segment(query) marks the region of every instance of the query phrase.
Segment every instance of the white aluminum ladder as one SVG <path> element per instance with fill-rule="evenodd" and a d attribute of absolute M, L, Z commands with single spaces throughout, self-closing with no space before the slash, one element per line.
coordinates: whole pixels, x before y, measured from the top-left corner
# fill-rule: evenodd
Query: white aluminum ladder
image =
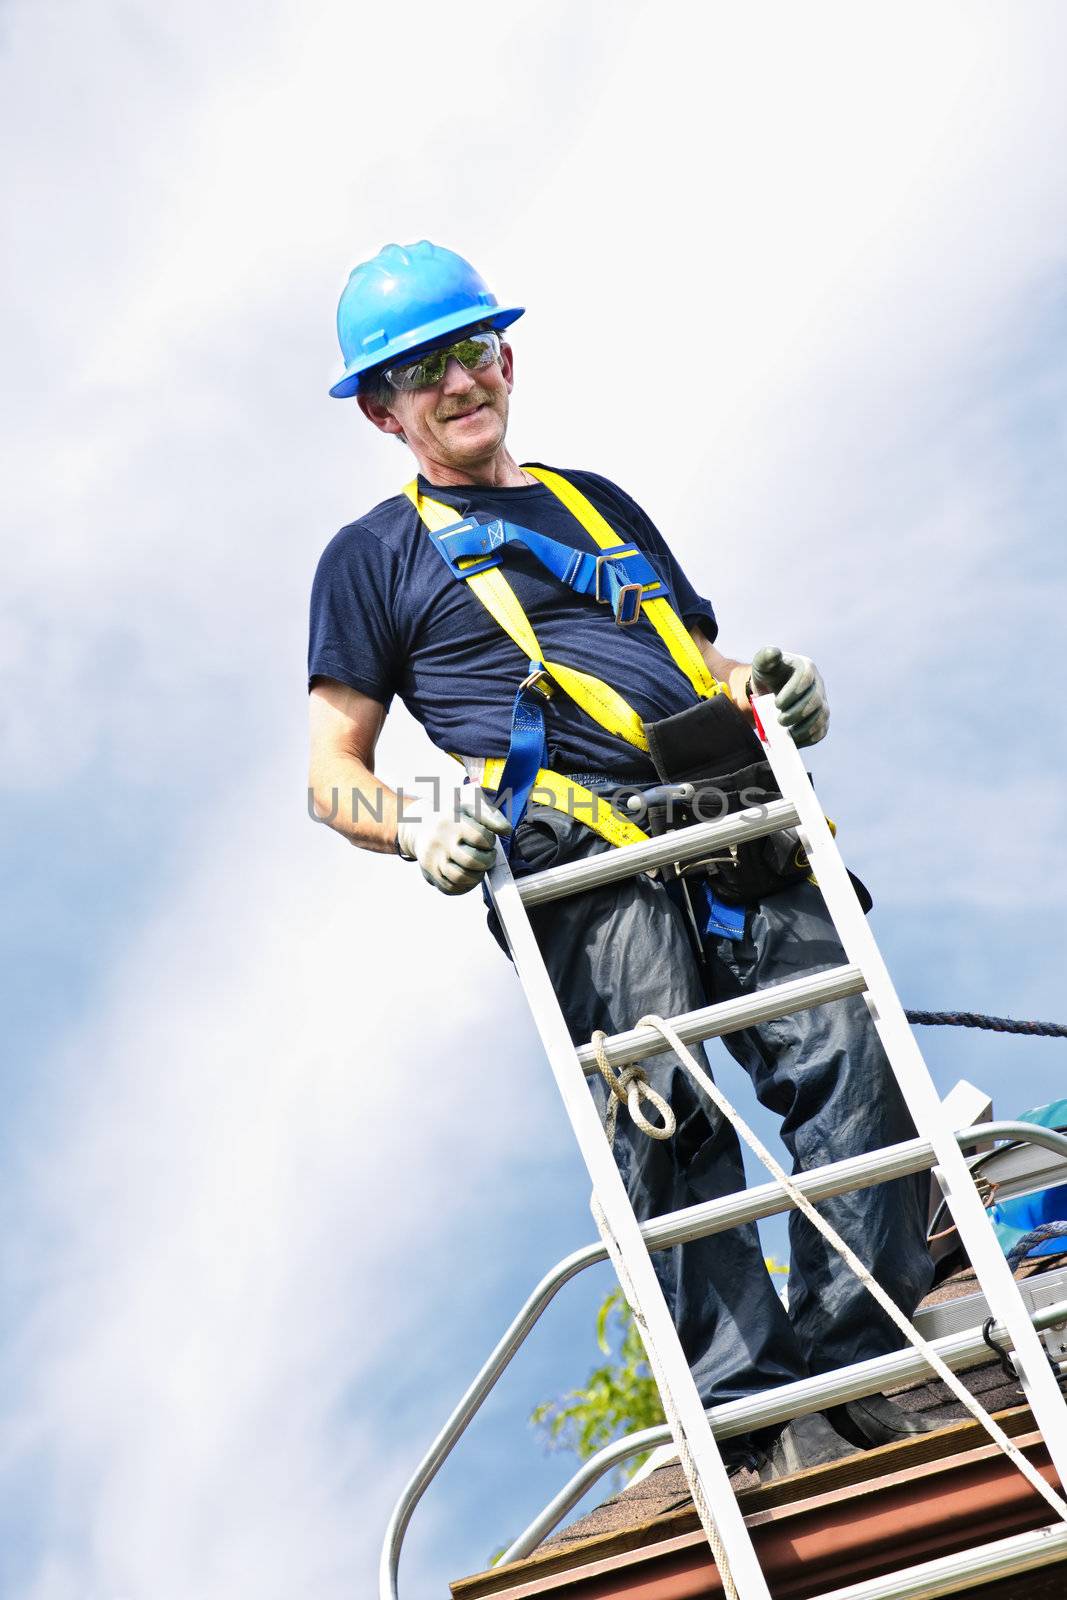
<path fill-rule="evenodd" d="M 1067 1486 L 1067 1408 L 1038 1333 L 1014 1282 L 909 1024 L 792 739 L 779 725 L 771 695 L 756 700 L 757 725 L 782 798 L 763 806 L 515 880 L 500 850 L 488 880 L 489 891 L 591 1179 L 607 1246 L 621 1258 L 668 1398 L 694 1466 L 700 1491 L 713 1517 L 741 1600 L 772 1600 L 652 1265 L 648 1246 L 629 1202 L 585 1078 L 595 1067 L 592 1043 L 574 1046 L 527 915 L 529 908 L 659 866 L 707 858 L 714 850 L 796 826 L 846 956 L 841 966 L 669 1019 L 686 1045 L 852 994 L 863 994 L 919 1136 L 933 1147 L 939 1183 L 992 1314 L 1007 1331 L 1024 1392 L 1062 1485 Z M 1056 1523 L 1021 1541 L 999 1541 L 953 1558 L 973 1583 L 1067 1556 L 1067 1523 Z M 948 1593 L 943 1561 L 922 1564 L 931 1569 L 926 1588 L 921 1567 L 870 1582 L 818 1598 L 836 1600 Z M 661 1053 L 665 1041 L 647 1026 L 614 1035 L 605 1042 L 605 1055 L 615 1068 Z"/>

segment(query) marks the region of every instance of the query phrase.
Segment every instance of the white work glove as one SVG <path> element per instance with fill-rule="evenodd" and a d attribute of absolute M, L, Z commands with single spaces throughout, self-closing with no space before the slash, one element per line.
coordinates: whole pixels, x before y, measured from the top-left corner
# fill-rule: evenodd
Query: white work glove
<path fill-rule="evenodd" d="M 752 694 L 756 695 L 774 692 L 780 722 L 790 733 L 797 747 L 812 745 L 825 737 L 829 723 L 829 706 L 822 677 L 812 661 L 807 657 L 782 651 L 776 647 L 763 647 L 753 658 L 751 669 Z"/>
<path fill-rule="evenodd" d="M 479 884 L 495 860 L 495 837 L 510 832 L 510 822 L 491 805 L 478 786 L 465 785 L 454 792 L 439 811 L 432 812 L 422 820 L 399 821 L 397 833 L 398 852 L 406 859 L 418 861 L 424 878 L 445 894 L 456 895 L 468 892 Z"/>

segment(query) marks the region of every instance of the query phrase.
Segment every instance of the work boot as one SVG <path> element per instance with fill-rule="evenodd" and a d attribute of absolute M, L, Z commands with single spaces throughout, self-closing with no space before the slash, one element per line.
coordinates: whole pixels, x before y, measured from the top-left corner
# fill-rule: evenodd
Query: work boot
<path fill-rule="evenodd" d="M 827 1410 L 826 1415 L 839 1434 L 860 1448 L 868 1449 L 935 1431 L 943 1424 L 937 1420 L 907 1411 L 883 1394 L 874 1394 Z"/>
<path fill-rule="evenodd" d="M 763 1458 L 762 1453 L 755 1448 L 747 1436 L 742 1436 L 720 1443 L 719 1448 L 728 1478 L 732 1480 L 742 1473 L 756 1474 Z"/>
<path fill-rule="evenodd" d="M 766 1483 L 856 1454 L 857 1447 L 839 1434 L 823 1414 L 813 1413 L 798 1417 L 781 1429 L 775 1438 L 762 1443 L 759 1471 L 761 1482 Z"/>

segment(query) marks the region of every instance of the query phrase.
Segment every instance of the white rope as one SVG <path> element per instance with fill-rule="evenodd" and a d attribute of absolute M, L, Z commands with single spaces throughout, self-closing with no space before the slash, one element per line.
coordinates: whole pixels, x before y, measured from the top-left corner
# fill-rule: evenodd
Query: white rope
<path fill-rule="evenodd" d="M 1056 1493 L 932 1347 L 927 1343 L 833 1227 L 817 1211 L 710 1078 L 667 1021 L 651 1013 L 640 1018 L 635 1027 L 651 1026 L 660 1034 L 689 1073 L 785 1191 L 796 1206 L 841 1257 L 909 1342 L 923 1357 L 961 1403 L 1061 1519 L 1067 1521 L 1067 1503 Z"/>
<path fill-rule="evenodd" d="M 692 1455 L 681 1417 L 674 1404 L 670 1389 L 651 1338 L 620 1248 L 604 1211 L 594 1192 L 591 1203 L 593 1216 L 639 1330 L 651 1370 L 659 1391 L 666 1419 L 678 1448 L 680 1462 L 700 1521 L 721 1579 L 726 1600 L 740 1600 L 723 1543 L 710 1508 L 704 1495 L 699 1473 Z"/>
<path fill-rule="evenodd" d="M 669 1104 L 664 1097 L 651 1087 L 642 1068 L 632 1063 L 617 1074 L 609 1063 L 604 1046 L 608 1034 L 598 1029 L 592 1036 L 596 1064 L 610 1092 L 604 1125 L 609 1144 L 613 1148 L 619 1104 L 626 1106 L 633 1121 L 647 1136 L 655 1140 L 669 1140 L 676 1132 L 676 1120 Z M 641 1099 L 647 1100 L 658 1112 L 662 1118 L 662 1125 L 655 1125 L 647 1119 L 641 1109 Z"/>

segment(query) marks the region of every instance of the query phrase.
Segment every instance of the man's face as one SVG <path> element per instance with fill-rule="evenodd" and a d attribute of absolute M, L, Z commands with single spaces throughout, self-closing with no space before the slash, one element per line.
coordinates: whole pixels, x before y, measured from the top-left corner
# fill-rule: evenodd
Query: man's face
<path fill-rule="evenodd" d="M 391 392 L 387 408 L 362 395 L 358 400 L 366 415 L 383 431 L 401 434 L 424 468 L 437 464 L 458 470 L 474 467 L 491 459 L 504 441 L 508 419 L 509 397 L 513 384 L 512 350 L 501 340 L 500 360 L 470 372 L 456 358 L 449 359 L 439 382 L 428 389 Z"/>

